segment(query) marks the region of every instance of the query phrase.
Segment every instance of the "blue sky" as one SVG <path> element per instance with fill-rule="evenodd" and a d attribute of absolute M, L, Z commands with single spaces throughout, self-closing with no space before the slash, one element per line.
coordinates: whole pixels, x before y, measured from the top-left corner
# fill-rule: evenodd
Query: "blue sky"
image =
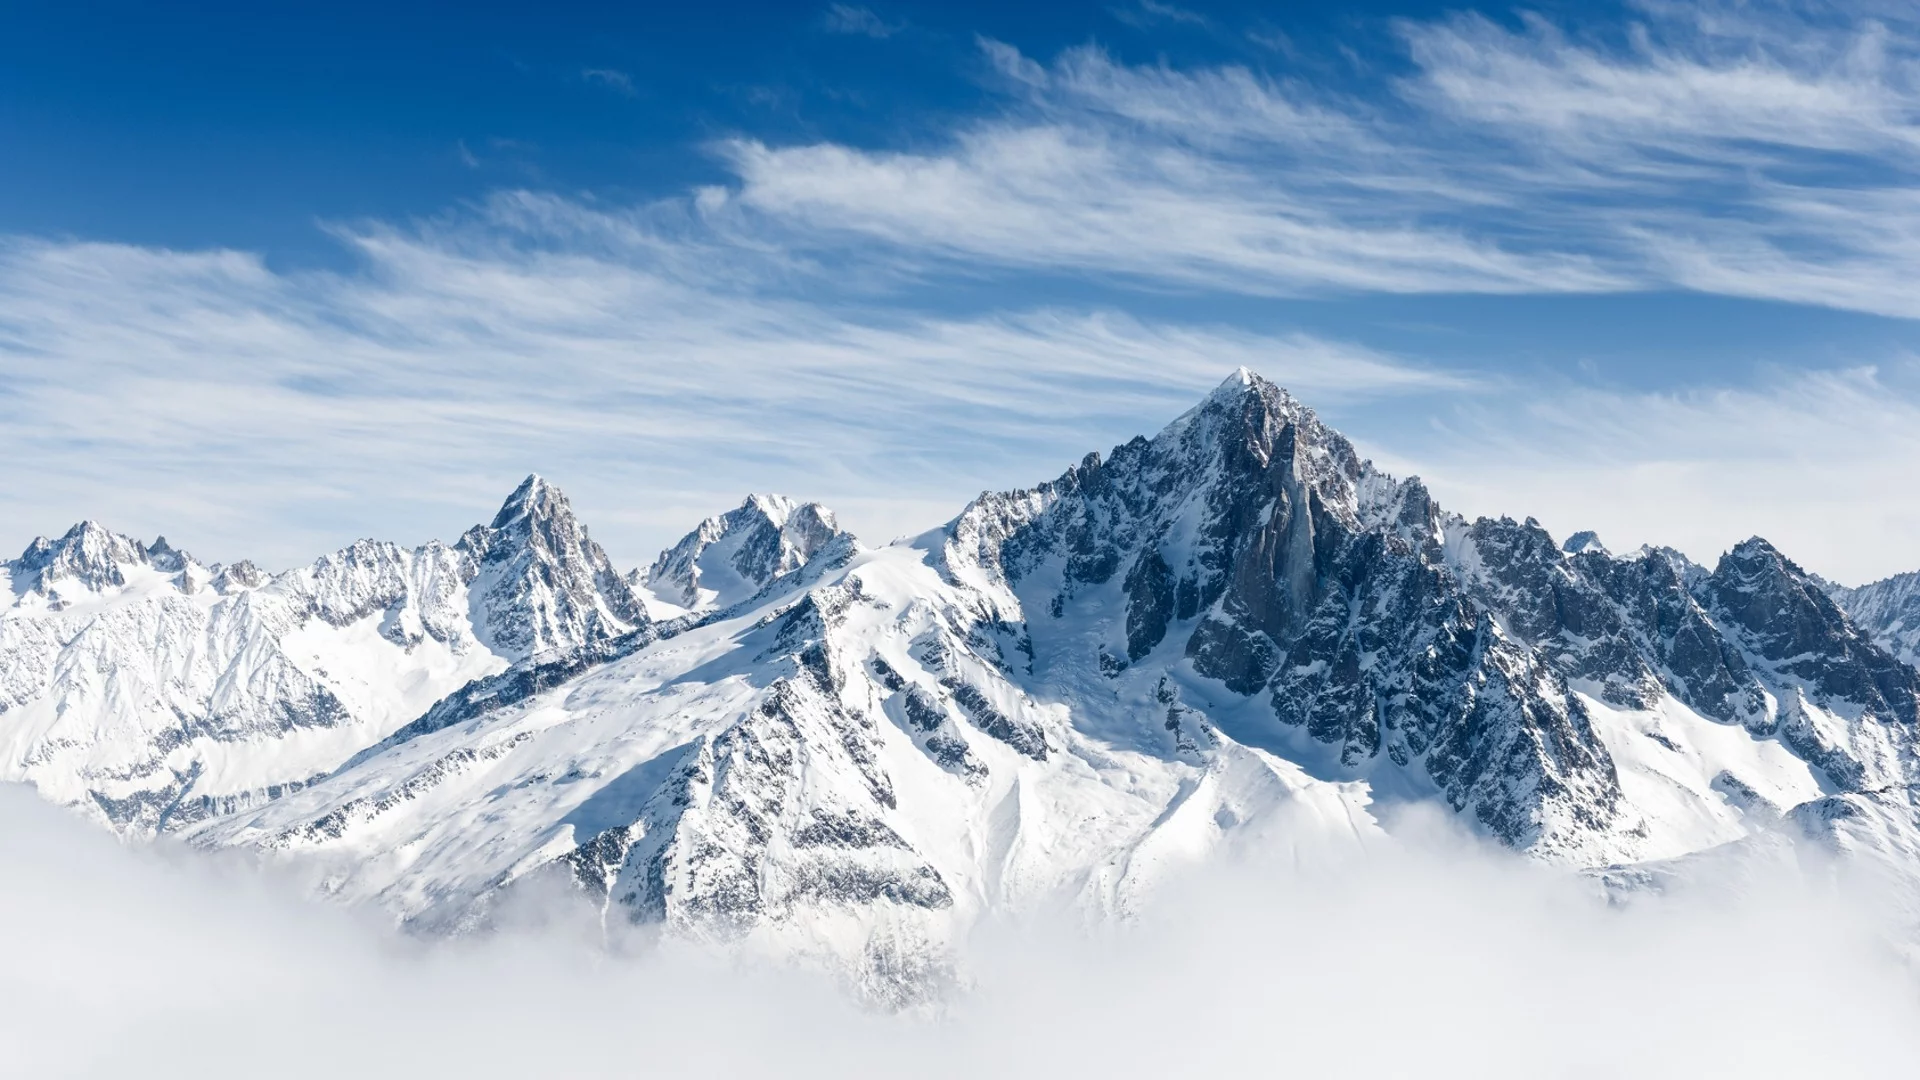
<path fill-rule="evenodd" d="M 1616 548 L 1667 542 L 1703 559 L 1757 531 L 1828 575 L 1852 582 L 1919 566 L 1920 317 L 1920 22 L 1897 4 L 1204 5 L 1134 1 L 1102 4 L 326 5 L 9 5 L 0 49 L 0 450 L 14 465 L 0 501 L 8 548 L 85 516 L 213 557 L 291 564 L 361 535 L 452 537 L 536 468 L 561 483 L 617 558 L 634 563 L 751 488 L 826 500 L 872 541 L 936 524 L 978 490 L 1028 484 L 1168 419 L 1241 363 L 1292 387 L 1391 469 L 1419 473 L 1458 511 L 1538 516 L 1558 534 L 1592 526 Z"/>

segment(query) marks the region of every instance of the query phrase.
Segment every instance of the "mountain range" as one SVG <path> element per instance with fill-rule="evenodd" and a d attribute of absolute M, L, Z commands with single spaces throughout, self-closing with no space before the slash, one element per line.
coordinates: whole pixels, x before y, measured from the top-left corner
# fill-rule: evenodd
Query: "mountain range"
<path fill-rule="evenodd" d="M 1170 425 L 1028 489 L 982 494 L 942 528 L 879 548 L 863 546 L 824 507 L 761 494 L 702 523 L 645 569 L 620 574 L 553 485 L 529 476 L 492 518 L 450 545 L 364 542 L 275 575 L 246 562 L 218 566 L 84 522 L 0 567 L 0 772 L 129 836 L 166 835 L 285 863 L 342 902 L 377 905 L 422 932 L 488 927 L 519 897 L 572 896 L 604 917 L 827 962 L 879 1001 L 908 1002 L 945 980 L 958 937 L 984 915 L 1066 897 L 1094 917 L 1125 917 L 1158 883 L 1230 850 L 1365 849 L 1398 804 L 1431 805 L 1525 857 L 1623 878 L 1657 873 L 1707 853 L 1788 838 L 1920 878 L 1915 730 L 1920 721 L 1920 573 L 1854 589 L 1829 584 L 1755 537 L 1705 567 L 1663 547 L 1614 555 L 1590 532 L 1558 542 L 1535 520 L 1465 519 L 1442 509 L 1418 479 L 1387 476 L 1286 391 L 1243 369 Z"/>

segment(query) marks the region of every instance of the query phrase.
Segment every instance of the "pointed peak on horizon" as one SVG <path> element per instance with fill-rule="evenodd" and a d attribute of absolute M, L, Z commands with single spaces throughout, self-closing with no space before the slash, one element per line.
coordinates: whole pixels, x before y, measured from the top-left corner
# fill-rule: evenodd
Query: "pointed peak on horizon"
<path fill-rule="evenodd" d="M 755 509 L 767 517 L 782 520 L 801 504 L 790 497 L 776 493 L 766 492 L 754 492 L 747 495 L 740 504 L 738 510 Z"/>
<path fill-rule="evenodd" d="M 799 517 L 804 515 L 830 530 L 838 530 L 837 516 L 832 509 L 816 501 L 805 501 L 781 494 L 768 492 L 756 492 L 748 495 L 732 513 L 755 511 L 776 528 L 785 529 Z"/>
<path fill-rule="evenodd" d="M 1578 554 L 1586 552 L 1593 552 L 1601 554 L 1610 554 L 1609 550 L 1594 530 L 1581 530 L 1570 535 L 1562 546 L 1562 550 L 1569 554 Z"/>
<path fill-rule="evenodd" d="M 537 472 L 531 472 L 516 486 L 509 499 L 516 497 L 526 497 L 554 490 L 553 485 Z"/>
<path fill-rule="evenodd" d="M 1241 399 L 1250 394 L 1265 394 L 1270 392 L 1286 402 L 1298 402 L 1287 389 L 1246 366 L 1242 365 L 1237 368 L 1212 390 L 1203 401 L 1202 405 Z"/>
<path fill-rule="evenodd" d="M 818 502 L 804 501 L 776 493 L 757 492 L 749 494 L 735 509 L 705 519 L 670 548 L 663 551 L 639 578 L 656 598 L 679 607 L 722 607 L 746 598 L 775 579 L 797 570 L 835 541 L 854 539 L 839 524 L 834 511 Z"/>
<path fill-rule="evenodd" d="M 1769 541 L 1760 535 L 1756 534 L 1736 544 L 1730 549 L 1730 553 L 1741 554 L 1757 553 L 1779 555 L 1779 549 Z"/>
<path fill-rule="evenodd" d="M 569 512 L 570 506 L 563 492 L 536 472 L 529 475 L 506 497 L 490 527 L 498 529 L 523 516 L 542 516 L 555 512 Z"/>
<path fill-rule="evenodd" d="M 1209 397 L 1234 395 L 1268 381 L 1247 366 L 1240 365 L 1210 392 Z"/>
<path fill-rule="evenodd" d="M 1289 415 L 1314 416 L 1312 409 L 1291 395 L 1289 391 L 1242 364 L 1203 398 L 1164 427 L 1156 438 L 1176 436 L 1185 431 L 1201 416 L 1235 409 L 1246 402 L 1257 399 Z"/>
<path fill-rule="evenodd" d="M 16 572 L 25 571 L 33 583 L 32 587 L 43 591 L 56 581 L 75 580 L 92 589 L 125 584 L 121 566 L 149 565 L 148 551 L 139 541 L 112 531 L 93 519 L 86 519 L 74 525 L 58 538 L 36 537 L 12 564 Z"/>
<path fill-rule="evenodd" d="M 1769 540 L 1756 534 L 1734 545 L 1723 554 L 1717 563 L 1714 572 L 1716 577 L 1752 578 L 1756 575 L 1784 574 L 1789 577 L 1804 576 L 1807 572 Z"/>
<path fill-rule="evenodd" d="M 38 554 L 58 551 L 77 550 L 85 551 L 90 545 L 98 549 L 139 548 L 138 541 L 114 532 L 96 520 L 88 518 L 76 523 L 58 537 L 39 536 L 29 543 L 21 558 L 26 559 Z"/>

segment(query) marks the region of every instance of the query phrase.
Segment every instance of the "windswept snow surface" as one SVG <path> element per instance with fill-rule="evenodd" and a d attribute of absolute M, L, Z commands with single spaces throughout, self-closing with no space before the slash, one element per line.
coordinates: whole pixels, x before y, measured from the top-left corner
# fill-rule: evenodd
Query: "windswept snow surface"
<path fill-rule="evenodd" d="M 1464 519 L 1441 510 L 1418 480 L 1385 476 L 1288 393 L 1243 369 L 1153 439 L 1138 438 L 1029 490 L 984 494 L 944 528 L 876 550 L 841 531 L 825 508 L 764 495 L 704 522 L 642 574 L 619 575 L 552 487 L 534 476 L 455 547 L 362 544 L 285 575 L 210 566 L 85 525 L 6 564 L 15 600 L 0 622 L 0 768 L 129 832 L 176 829 L 198 846 L 256 852 L 308 875 L 319 890 L 443 933 L 490 926 L 522 898 L 560 894 L 673 935 L 824 962 L 876 1000 L 907 1005 L 948 982 L 955 941 L 987 915 L 1059 902 L 1093 922 L 1132 915 L 1149 894 L 1237 851 L 1306 864 L 1376 847 L 1405 807 L 1437 807 L 1479 834 L 1539 861 L 1649 884 L 1720 853 L 1803 844 L 1851 856 L 1920 885 L 1913 729 L 1920 720 L 1920 675 L 1835 602 L 1846 599 L 1757 537 L 1705 568 L 1663 548 L 1615 556 L 1589 534 L 1560 544 L 1533 520 Z"/>

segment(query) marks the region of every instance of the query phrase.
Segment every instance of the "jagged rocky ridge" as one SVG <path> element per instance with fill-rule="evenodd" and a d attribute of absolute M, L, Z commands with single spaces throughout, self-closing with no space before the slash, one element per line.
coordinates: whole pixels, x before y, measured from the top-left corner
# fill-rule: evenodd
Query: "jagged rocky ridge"
<path fill-rule="evenodd" d="M 526 488 L 460 546 L 413 553 L 400 606 L 343 605 L 337 627 L 455 657 L 510 644 L 485 670 L 433 683 L 439 700 L 352 730 L 356 744 L 293 784 L 199 812 L 181 825 L 196 844 L 256 849 L 310 868 L 342 899 L 381 904 L 422 929 L 481 926 L 519 893 L 558 889 L 640 923 L 829 959 L 882 998 L 905 1001 L 937 981 L 946 943 L 980 913 L 1066 893 L 1097 913 L 1126 912 L 1158 879 L 1227 845 L 1363 846 L 1379 835 L 1374 800 L 1430 800 L 1517 851 L 1584 868 L 1667 860 L 1783 830 L 1844 850 L 1919 851 L 1911 797 L 1920 676 L 1855 623 L 1824 585 L 1758 538 L 1739 545 L 1709 570 L 1664 549 L 1614 556 L 1589 533 L 1559 546 L 1535 521 L 1463 520 L 1440 509 L 1419 481 L 1386 477 L 1280 388 L 1243 371 L 1153 439 L 1137 439 L 1031 490 L 983 495 L 940 531 L 873 550 L 833 527 L 830 515 L 756 497 L 668 551 L 637 584 L 692 583 L 692 613 L 655 624 L 567 514 L 557 493 Z M 20 599 L 5 626 L 89 617 L 30 597 L 54 559 L 49 541 L 9 567 Z M 0 714 L 11 768 L 60 798 L 63 764 L 23 765 L 25 704 Z M 316 589 L 318 569 L 228 587 L 238 599 Z M 90 698 L 68 709 L 114 739 L 125 718 Z M 701 583 L 715 556 L 742 580 L 723 591 Z M 149 548 L 125 585 L 161 573 Z M 286 743 L 245 742 L 264 761 Z M 528 613 L 503 635 L 495 612 Z"/>
<path fill-rule="evenodd" d="M 650 624 L 636 597 L 575 520 L 564 496 L 537 477 L 528 477 L 488 526 L 475 526 L 452 548 L 435 542 L 411 549 L 367 539 L 285 574 L 267 575 L 248 562 L 209 567 L 158 539 L 151 547 L 86 521 L 55 540 L 39 538 L 5 568 L 12 603 L 0 620 L 0 734 L 5 778 L 30 781 L 53 798 L 85 805 L 117 828 L 135 832 L 176 829 L 298 790 L 470 681 L 507 667 L 646 631 Z"/>
<path fill-rule="evenodd" d="M 681 611 L 711 611 L 746 599 L 771 582 L 802 567 L 818 552 L 845 535 L 831 511 L 817 503 L 797 503 L 781 495 L 753 494 L 734 510 L 707 518 L 672 547 L 663 552 L 646 571 L 632 574 L 633 585 L 651 593 L 659 603 Z"/>
<path fill-rule="evenodd" d="M 1910 665 L 1920 663 L 1920 571 L 1902 574 L 1856 588 L 1827 584 L 1827 591 L 1858 625 L 1873 635 L 1876 643 Z"/>

